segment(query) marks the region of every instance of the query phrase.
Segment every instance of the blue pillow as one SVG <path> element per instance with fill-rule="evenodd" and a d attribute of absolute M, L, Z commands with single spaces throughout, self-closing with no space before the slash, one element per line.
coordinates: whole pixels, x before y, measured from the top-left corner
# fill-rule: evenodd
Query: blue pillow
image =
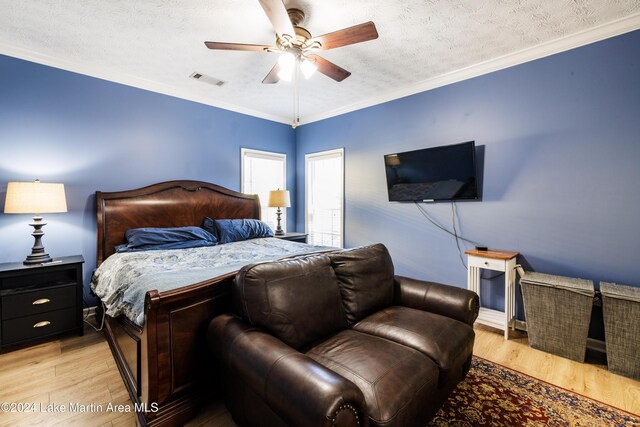
<path fill-rule="evenodd" d="M 149 250 L 174 249 L 189 248 L 205 246 L 212 246 L 218 243 L 216 237 L 207 231 L 199 227 L 191 226 L 185 227 L 159 228 L 141 228 L 126 230 L 125 237 L 128 243 L 115 247 L 116 252 L 127 252 Z"/>
<path fill-rule="evenodd" d="M 203 228 L 216 236 L 220 244 L 257 238 L 274 236 L 272 229 L 265 222 L 254 219 L 232 219 L 214 220 L 207 217 L 204 221 Z"/>

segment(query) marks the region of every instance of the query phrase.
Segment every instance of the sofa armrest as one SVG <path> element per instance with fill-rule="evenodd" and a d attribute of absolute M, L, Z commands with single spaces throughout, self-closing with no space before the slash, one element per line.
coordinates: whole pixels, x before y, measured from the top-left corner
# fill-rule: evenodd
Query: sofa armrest
<path fill-rule="evenodd" d="M 465 289 L 433 282 L 424 281 L 400 276 L 395 276 L 395 298 L 398 305 L 414 308 L 446 316 L 460 321 L 472 326 L 478 314 L 479 308 L 479 297 L 475 292 Z"/>
<path fill-rule="evenodd" d="M 367 425 L 368 417 L 363 393 L 355 384 L 285 344 L 275 337 L 257 328 L 251 326 L 235 316 L 225 314 L 215 318 L 209 323 L 208 334 L 209 345 L 215 356 L 255 393 L 280 417 L 288 424 L 310 426 L 350 426 Z"/>

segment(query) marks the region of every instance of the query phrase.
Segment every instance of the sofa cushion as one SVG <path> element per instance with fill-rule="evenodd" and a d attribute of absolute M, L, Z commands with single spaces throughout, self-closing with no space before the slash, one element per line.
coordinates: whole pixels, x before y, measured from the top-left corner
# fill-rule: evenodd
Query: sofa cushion
<path fill-rule="evenodd" d="M 429 403 L 437 388 L 438 368 L 429 358 L 414 349 L 377 337 L 352 330 L 344 330 L 311 348 L 307 353 L 308 356 L 351 381 L 363 392 L 372 424 L 390 426 L 426 425 L 428 416 L 433 409 L 429 407 Z"/>
<path fill-rule="evenodd" d="M 234 295 L 237 308 L 248 323 L 265 329 L 293 348 L 299 350 L 317 340 L 347 327 L 346 320 L 340 298 L 340 293 L 335 275 L 329 257 L 324 254 L 254 264 L 243 267 L 236 276 Z"/>
<path fill-rule="evenodd" d="M 390 256 L 385 246 L 381 244 L 375 244 L 334 253 L 329 255 L 338 281 L 347 318 L 350 324 L 355 323 L 373 312 L 391 305 L 394 297 L 394 267 Z"/>
<path fill-rule="evenodd" d="M 443 386 L 453 381 L 458 381 L 464 377 L 464 371 L 465 361 L 472 355 L 475 333 L 469 325 L 445 316 L 406 307 L 392 306 L 371 315 L 353 326 L 354 330 L 384 338 L 410 347 L 428 356 L 438 365 L 440 371 L 439 385 Z"/>

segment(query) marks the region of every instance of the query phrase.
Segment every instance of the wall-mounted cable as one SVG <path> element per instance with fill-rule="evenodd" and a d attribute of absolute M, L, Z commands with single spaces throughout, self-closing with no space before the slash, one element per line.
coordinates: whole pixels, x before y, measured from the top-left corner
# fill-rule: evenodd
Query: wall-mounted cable
<path fill-rule="evenodd" d="M 456 239 L 456 243 L 458 250 L 460 259 L 465 269 L 468 268 L 464 261 L 463 253 L 459 241 L 461 240 L 478 247 L 479 244 L 458 234 L 457 229 L 455 224 L 456 218 L 455 202 L 453 200 L 451 203 L 452 215 L 452 220 L 453 232 L 448 229 L 439 223 L 431 217 L 424 207 L 420 205 L 418 201 L 414 202 L 416 206 L 420 212 L 428 221 L 441 230 L 451 235 Z"/>

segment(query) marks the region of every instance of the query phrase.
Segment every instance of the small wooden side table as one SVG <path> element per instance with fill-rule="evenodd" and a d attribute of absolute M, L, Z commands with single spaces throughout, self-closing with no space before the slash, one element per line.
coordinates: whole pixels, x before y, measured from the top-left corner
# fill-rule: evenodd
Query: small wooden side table
<path fill-rule="evenodd" d="M 509 340 L 509 328 L 515 329 L 515 294 L 516 272 L 516 259 L 518 252 L 494 250 L 479 251 L 474 249 L 465 252 L 468 256 L 468 289 L 477 293 L 482 301 L 480 281 L 480 269 L 486 269 L 496 271 L 504 272 L 505 302 L 505 307 L 504 311 L 491 309 L 484 307 L 480 307 L 478 317 L 475 322 L 499 329 L 504 331 L 504 338 Z"/>

